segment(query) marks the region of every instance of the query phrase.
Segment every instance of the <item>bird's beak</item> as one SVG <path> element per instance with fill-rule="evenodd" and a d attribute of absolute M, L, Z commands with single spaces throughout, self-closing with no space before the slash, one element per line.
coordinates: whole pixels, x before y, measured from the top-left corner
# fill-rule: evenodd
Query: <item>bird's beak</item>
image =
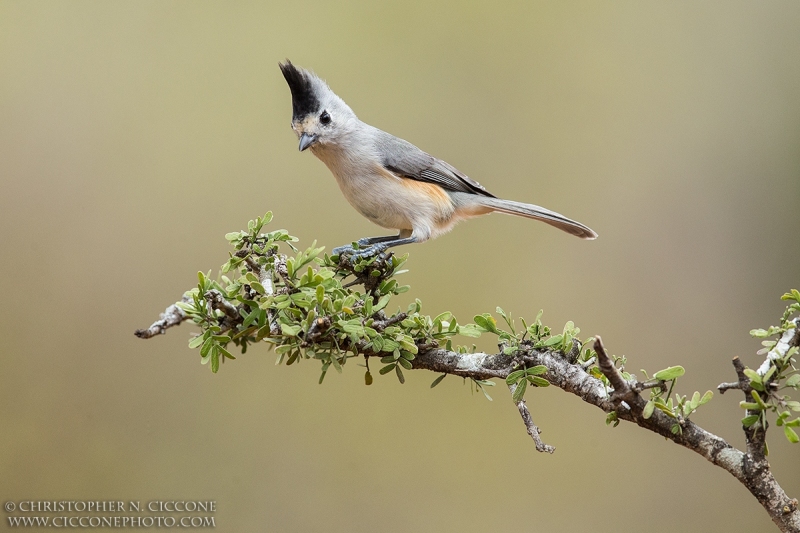
<path fill-rule="evenodd" d="M 317 141 L 317 136 L 312 134 L 304 133 L 300 136 L 299 150 L 302 152 L 310 146 Z"/>

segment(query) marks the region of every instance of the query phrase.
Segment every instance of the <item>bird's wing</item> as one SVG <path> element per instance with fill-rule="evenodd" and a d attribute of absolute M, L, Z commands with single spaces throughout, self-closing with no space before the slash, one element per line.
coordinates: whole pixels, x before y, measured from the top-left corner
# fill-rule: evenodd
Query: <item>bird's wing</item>
<path fill-rule="evenodd" d="M 376 147 L 381 156 L 384 168 L 400 176 L 418 181 L 436 184 L 447 190 L 451 191 L 471 193 L 494 198 L 495 196 L 487 191 L 482 185 L 468 177 L 446 162 L 436 158 L 425 152 L 408 142 L 379 130 L 380 134 L 376 137 Z"/>

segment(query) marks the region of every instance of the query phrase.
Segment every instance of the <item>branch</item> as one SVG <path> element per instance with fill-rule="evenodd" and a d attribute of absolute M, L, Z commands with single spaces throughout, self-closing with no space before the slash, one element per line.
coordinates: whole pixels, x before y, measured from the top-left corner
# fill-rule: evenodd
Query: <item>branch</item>
<path fill-rule="evenodd" d="M 160 334 L 165 334 L 168 328 L 178 325 L 189 318 L 183 310 L 174 303 L 166 308 L 164 312 L 160 314 L 160 319 L 156 321 L 149 327 L 145 329 L 138 329 L 134 332 L 136 336 L 143 339 L 147 339 Z M 188 303 L 192 301 L 191 297 L 185 293 L 180 301 L 184 303 Z"/>
<path fill-rule="evenodd" d="M 541 452 L 554 453 L 555 447 L 543 443 L 540 437 L 541 430 L 536 426 L 528 409 L 525 400 L 521 399 L 520 401 L 515 402 L 518 409 L 529 434 L 533 440 L 537 451 Z M 513 399 L 514 392 L 517 388 L 518 384 L 510 384 L 509 388 Z"/>
<path fill-rule="evenodd" d="M 419 299 L 409 305 L 407 312 L 385 313 L 391 297 L 409 290 L 394 279 L 405 259 L 386 253 L 375 256 L 320 255 L 323 250 L 314 245 L 302 252 L 289 243 L 298 240 L 283 230 L 260 233 L 272 217 L 271 212 L 248 223 L 248 230 L 225 235 L 236 251 L 223 267 L 220 282 L 199 273 L 199 287 L 183 297 L 184 306 L 171 305 L 150 328 L 135 332 L 141 338 L 150 338 L 190 318 L 201 328 L 202 334 L 189 342 L 216 373 L 221 359 L 234 358 L 227 347 L 230 343 L 243 349 L 262 340 L 271 343 L 279 355 L 278 363 L 290 365 L 302 359 L 316 359 L 321 365 L 320 384 L 331 365 L 339 372 L 350 357 L 380 358 L 382 365 L 379 374 L 395 373 L 403 384 L 403 370 L 422 369 L 469 378 L 478 382 L 495 378 L 506 380 L 523 422 L 538 451 L 553 453 L 555 448 L 544 443 L 523 396 L 527 387 L 553 385 L 608 413 L 607 421 L 629 421 L 696 453 L 729 472 L 755 496 L 781 530 L 800 533 L 800 514 L 796 500 L 789 498 L 772 475 L 766 456 L 766 410 L 793 404 L 787 396 L 775 396 L 781 381 L 795 372 L 792 347 L 800 345 L 799 319 L 789 320 L 789 316 L 800 311 L 800 292 L 793 290 L 782 298 L 796 300 L 787 309 L 780 328 L 758 330 L 757 337 L 782 332 L 782 338 L 773 344 L 758 374 L 745 368 L 739 358 L 733 359 L 738 381 L 719 385 L 720 392 L 736 388 L 746 394 L 748 414 L 743 421 L 747 447 L 744 452 L 692 422 L 688 417 L 712 395 L 676 396 L 677 405 L 669 398 L 676 380 L 685 370 L 679 366 L 668 367 L 642 383 L 624 370 L 624 358 L 611 357 L 598 336 L 582 360 L 578 329 L 569 321 L 561 334 L 554 334 L 538 320 L 518 333 L 505 312 L 497 308 L 512 332 L 500 330 L 496 320 L 488 313 L 474 317 L 475 324 L 459 324 L 449 311 L 433 317 L 422 314 Z M 453 335 L 479 336 L 489 331 L 499 337 L 502 354 L 466 353 L 450 350 Z M 791 428 L 800 425 L 800 419 L 788 421 L 788 410 L 777 417 L 790 441 L 800 440 Z M 298 255 L 292 258 L 279 252 L 280 244 L 286 243 Z M 787 381 L 787 386 L 797 388 L 797 378 Z M 365 383 L 373 382 L 368 364 Z M 364 292 L 348 287 L 361 285 Z M 649 401 L 640 395 L 647 390 Z"/>
<path fill-rule="evenodd" d="M 632 422 L 700 455 L 713 464 L 722 468 L 739 480 L 757 498 L 781 531 L 800 532 L 800 513 L 797 509 L 797 501 L 788 497 L 773 476 L 768 465 L 737 449 L 720 437 L 709 432 L 689 420 L 682 420 L 681 432 L 673 433 L 674 420 L 656 409 L 649 418 L 644 418 L 642 411 L 646 402 L 621 375 L 606 352 L 601 340 L 596 338 L 595 345 L 601 370 L 616 389 L 608 394 L 603 383 L 586 372 L 580 364 L 571 364 L 559 353 L 528 348 L 518 356 L 528 366 L 545 365 L 549 370 L 542 376 L 553 385 L 608 413 L 616 412 L 618 419 Z M 440 349 L 419 353 L 412 363 L 414 368 L 478 379 L 502 378 L 514 370 L 514 358 L 500 354 L 493 355 L 482 353 L 462 354 Z M 529 433 L 538 447 L 552 453 L 552 449 L 538 440 L 538 429 L 521 401 L 518 407 Z"/>

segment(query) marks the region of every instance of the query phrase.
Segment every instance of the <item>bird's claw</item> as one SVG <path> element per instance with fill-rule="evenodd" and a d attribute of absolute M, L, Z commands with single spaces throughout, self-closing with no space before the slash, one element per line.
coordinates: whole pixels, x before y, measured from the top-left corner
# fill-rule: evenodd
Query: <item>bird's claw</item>
<path fill-rule="evenodd" d="M 365 248 L 357 248 L 352 245 L 341 246 L 333 249 L 331 253 L 335 256 L 346 256 L 352 264 L 359 259 L 368 259 L 376 256 L 387 250 L 386 246 L 380 243 L 371 245 L 359 242 L 356 244 L 368 246 Z"/>
<path fill-rule="evenodd" d="M 337 247 L 332 250 L 332 255 L 339 256 L 344 254 L 348 254 L 356 251 L 352 244 L 342 245 L 344 246 Z"/>

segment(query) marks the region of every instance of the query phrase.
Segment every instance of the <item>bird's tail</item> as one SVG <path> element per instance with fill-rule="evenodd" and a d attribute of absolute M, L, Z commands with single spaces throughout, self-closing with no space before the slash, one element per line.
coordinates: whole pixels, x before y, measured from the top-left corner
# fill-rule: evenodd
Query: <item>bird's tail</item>
<path fill-rule="evenodd" d="M 493 211 L 520 216 L 542 221 L 559 229 L 583 239 L 594 240 L 598 235 L 592 229 L 576 221 L 570 219 L 556 212 L 535 205 L 522 203 L 514 201 L 482 196 L 476 196 L 473 200 L 478 200 L 480 204 L 493 210 Z"/>

